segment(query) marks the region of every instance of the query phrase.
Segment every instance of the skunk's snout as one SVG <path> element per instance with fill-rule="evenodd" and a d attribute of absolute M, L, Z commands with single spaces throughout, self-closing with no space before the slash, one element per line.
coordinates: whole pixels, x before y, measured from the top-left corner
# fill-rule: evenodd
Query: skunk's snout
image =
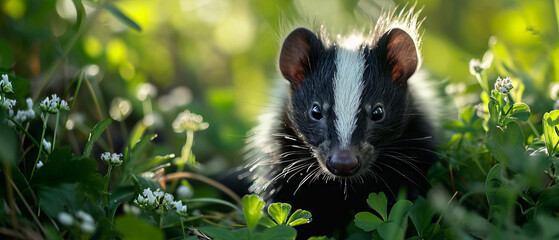
<path fill-rule="evenodd" d="M 338 151 L 333 154 L 326 162 L 327 167 L 330 172 L 336 175 L 340 176 L 344 176 L 346 177 L 354 175 L 359 169 L 360 164 L 358 160 L 355 155 L 351 151 L 347 151 Z"/>

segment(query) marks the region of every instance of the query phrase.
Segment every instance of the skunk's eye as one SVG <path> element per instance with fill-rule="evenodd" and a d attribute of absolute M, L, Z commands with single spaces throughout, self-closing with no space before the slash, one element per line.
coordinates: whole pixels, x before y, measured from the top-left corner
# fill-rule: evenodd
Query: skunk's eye
<path fill-rule="evenodd" d="M 312 119 L 317 121 L 322 119 L 323 115 L 322 115 L 320 107 L 316 104 L 314 104 L 311 109 L 310 112 L 310 116 Z"/>
<path fill-rule="evenodd" d="M 371 114 L 371 119 L 373 122 L 382 120 L 384 117 L 384 111 L 382 106 L 376 106 L 373 110 Z"/>

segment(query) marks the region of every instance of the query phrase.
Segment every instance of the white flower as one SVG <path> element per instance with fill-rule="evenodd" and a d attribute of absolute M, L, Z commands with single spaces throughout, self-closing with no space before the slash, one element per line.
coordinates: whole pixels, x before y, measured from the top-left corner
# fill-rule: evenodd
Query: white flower
<path fill-rule="evenodd" d="M 158 190 L 155 192 L 153 192 L 153 195 L 159 198 L 163 197 L 164 193 Z"/>
<path fill-rule="evenodd" d="M 18 122 L 22 123 L 35 118 L 35 113 L 33 109 L 33 102 L 31 98 L 27 98 L 26 100 L 28 108 L 27 110 L 18 110 L 16 116 L 15 114 L 14 120 L 18 121 Z"/>
<path fill-rule="evenodd" d="M 186 110 L 182 112 L 181 112 L 173 122 L 172 124 L 174 131 L 178 133 L 183 132 L 186 130 L 195 131 L 203 130 L 207 128 L 208 128 L 209 124 L 207 122 L 203 122 L 203 117 L 197 114 L 191 112 L 187 110 Z"/>
<path fill-rule="evenodd" d="M 187 214 L 187 206 L 182 204 L 182 201 L 178 201 L 174 202 L 174 207 L 178 214 L 182 216 L 188 215 Z"/>
<path fill-rule="evenodd" d="M 15 104 L 16 104 L 16 100 L 9 99 L 5 97 L 4 98 L 0 97 L 0 104 L 2 109 L 8 110 L 12 109 Z"/>
<path fill-rule="evenodd" d="M 44 164 L 43 163 L 40 159 L 37 163 L 37 166 L 36 164 L 37 169 L 41 168 Z"/>
<path fill-rule="evenodd" d="M 504 79 L 500 79 L 502 78 L 498 77 L 495 84 L 495 90 L 504 95 L 505 95 L 511 91 L 514 87 L 510 78 L 511 77 L 507 77 Z"/>
<path fill-rule="evenodd" d="M 54 114 L 58 113 L 61 110 L 65 110 L 65 111 L 69 110 L 68 104 L 65 100 L 61 100 L 56 94 L 52 94 L 50 100 L 48 96 L 40 103 L 40 107 L 42 111 L 47 113 Z"/>
<path fill-rule="evenodd" d="M 76 213 L 76 217 L 84 222 L 89 222 L 93 223 L 94 221 L 94 220 L 91 215 L 82 210 L 78 210 Z"/>
<path fill-rule="evenodd" d="M 12 93 L 13 91 L 12 85 L 8 78 L 8 76 L 7 74 L 3 74 L 2 76 L 2 80 L 0 80 L 0 91 L 6 93 Z"/>
<path fill-rule="evenodd" d="M 94 232 L 96 227 L 94 223 L 92 222 L 82 222 L 80 225 L 82 231 L 89 233 L 93 233 Z"/>
<path fill-rule="evenodd" d="M 471 75 L 475 75 L 479 74 L 490 67 L 493 60 L 493 54 L 491 51 L 487 51 L 484 55 L 482 61 L 478 59 L 471 59 L 469 63 L 469 68 Z"/>
<path fill-rule="evenodd" d="M 188 198 L 192 197 L 193 193 L 191 189 L 189 187 L 182 185 L 177 188 L 177 193 L 176 193 L 179 198 Z"/>
<path fill-rule="evenodd" d="M 76 216 L 80 221 L 80 226 L 83 232 L 92 233 L 94 232 L 96 227 L 95 224 L 94 220 L 92 216 L 86 212 L 81 210 L 79 210 L 76 212 Z"/>
<path fill-rule="evenodd" d="M 118 165 L 122 164 L 123 160 L 122 162 L 121 157 L 124 155 L 121 153 L 112 153 L 106 152 L 101 154 L 101 159 L 108 164 L 113 165 Z"/>
<path fill-rule="evenodd" d="M 144 83 L 144 84 L 139 85 L 138 89 L 137 96 L 140 101 L 144 101 L 145 100 L 149 97 L 153 98 L 154 97 L 157 95 L 157 88 L 153 85 L 148 83 Z"/>
<path fill-rule="evenodd" d="M 59 222 L 63 224 L 64 225 L 69 226 L 73 224 L 74 222 L 74 218 L 69 214 L 65 212 L 61 212 L 58 214 L 58 218 Z"/>
<path fill-rule="evenodd" d="M 44 149 L 48 152 L 46 153 L 51 153 L 52 147 L 52 143 L 48 141 L 45 139 L 42 140 Z"/>
<path fill-rule="evenodd" d="M 168 193 L 165 193 L 165 201 L 172 202 L 174 200 L 174 196 Z"/>
<path fill-rule="evenodd" d="M 65 100 L 61 100 L 60 102 L 59 109 L 62 110 L 69 111 L 69 107 L 67 102 Z"/>

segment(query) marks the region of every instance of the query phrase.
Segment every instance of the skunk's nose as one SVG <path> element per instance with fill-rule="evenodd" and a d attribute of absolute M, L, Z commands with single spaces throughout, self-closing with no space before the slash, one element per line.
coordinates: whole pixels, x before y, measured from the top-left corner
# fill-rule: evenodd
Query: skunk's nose
<path fill-rule="evenodd" d="M 358 171 L 359 167 L 359 161 L 351 151 L 347 151 L 339 151 L 335 153 L 330 157 L 326 163 L 328 170 L 332 173 L 339 176 L 352 176 Z"/>

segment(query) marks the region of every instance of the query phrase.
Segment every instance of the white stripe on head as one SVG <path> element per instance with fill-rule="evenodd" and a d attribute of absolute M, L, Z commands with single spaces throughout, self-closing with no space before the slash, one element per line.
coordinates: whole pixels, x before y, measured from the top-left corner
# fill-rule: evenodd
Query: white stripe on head
<path fill-rule="evenodd" d="M 335 126 L 341 146 L 342 147 L 348 147 L 350 143 L 352 135 L 356 127 L 357 120 L 357 116 L 361 99 L 361 94 L 363 90 L 363 83 L 362 79 L 365 66 L 365 61 L 364 56 L 360 48 L 362 42 L 360 38 L 353 36 L 344 40 L 337 50 L 335 63 L 337 69 L 334 80 L 334 104 L 333 109 L 337 117 L 335 121 Z"/>

